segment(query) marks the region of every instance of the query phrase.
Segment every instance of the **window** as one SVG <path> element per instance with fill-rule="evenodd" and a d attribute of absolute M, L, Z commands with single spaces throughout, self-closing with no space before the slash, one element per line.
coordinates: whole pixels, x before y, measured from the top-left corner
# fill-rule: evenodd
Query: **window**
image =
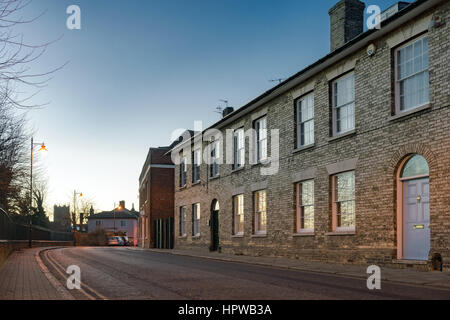
<path fill-rule="evenodd" d="M 413 155 L 408 161 L 404 167 L 402 172 L 401 179 L 408 178 L 428 176 L 429 176 L 429 168 L 428 163 L 424 157 L 420 155 Z"/>
<path fill-rule="evenodd" d="M 233 168 L 238 169 L 244 166 L 245 162 L 245 142 L 244 129 L 240 128 L 242 129 L 239 129 L 235 130 L 233 140 L 233 148 L 234 160 L 234 164 Z"/>
<path fill-rule="evenodd" d="M 216 141 L 211 143 L 211 149 L 210 176 L 211 178 L 218 177 L 219 173 L 219 169 L 220 149 L 220 141 Z"/>
<path fill-rule="evenodd" d="M 180 207 L 180 218 L 179 223 L 180 221 L 180 235 L 181 237 L 185 237 L 186 235 L 186 207 Z"/>
<path fill-rule="evenodd" d="M 127 225 L 126 221 L 125 220 L 121 220 L 120 224 L 121 222 L 121 227 L 126 227 Z"/>
<path fill-rule="evenodd" d="M 256 132 L 256 159 L 257 163 L 259 163 L 267 159 L 267 119 L 268 118 L 264 117 L 255 121 L 254 128 Z"/>
<path fill-rule="evenodd" d="M 99 225 L 100 227 L 102 223 L 101 220 L 96 220 L 96 224 L 97 228 Z"/>
<path fill-rule="evenodd" d="M 297 148 L 305 147 L 314 143 L 314 94 L 312 93 L 297 101 L 297 107 L 296 105 L 297 113 Z"/>
<path fill-rule="evenodd" d="M 238 195 L 234 197 L 234 235 L 243 235 L 244 233 L 244 195 Z"/>
<path fill-rule="evenodd" d="M 355 171 L 350 171 L 333 176 L 333 196 L 332 194 L 333 202 L 333 227 L 334 231 L 354 231 L 355 227 Z"/>
<path fill-rule="evenodd" d="M 200 180 L 200 172 L 201 156 L 201 152 L 198 150 L 197 150 L 193 152 L 192 160 L 193 164 L 192 171 L 192 182 L 195 183 L 199 182 Z"/>
<path fill-rule="evenodd" d="M 355 128 L 355 87 L 354 80 L 355 82 L 354 74 L 352 73 L 342 77 L 332 83 L 332 101 L 333 135 L 339 135 L 350 131 Z"/>
<path fill-rule="evenodd" d="M 192 235 L 196 237 L 200 236 L 200 205 L 198 202 L 197 204 L 193 204 L 192 209 Z"/>
<path fill-rule="evenodd" d="M 253 232 L 257 235 L 260 234 L 264 235 L 267 233 L 266 200 L 266 191 L 265 190 L 256 192 L 254 197 L 255 203 L 254 228 L 255 232 Z"/>
<path fill-rule="evenodd" d="M 408 44 L 396 50 L 395 61 L 396 59 L 396 94 L 397 98 L 396 109 L 397 113 L 406 111 L 429 103 L 429 87 L 428 54 L 428 37 L 423 37 Z"/>
<path fill-rule="evenodd" d="M 181 160 L 180 167 L 180 187 L 185 187 L 186 185 L 187 166 L 186 163 L 187 162 L 185 157 L 184 156 Z"/>
<path fill-rule="evenodd" d="M 297 233 L 306 232 L 314 232 L 314 180 L 309 180 L 297 184 Z"/>

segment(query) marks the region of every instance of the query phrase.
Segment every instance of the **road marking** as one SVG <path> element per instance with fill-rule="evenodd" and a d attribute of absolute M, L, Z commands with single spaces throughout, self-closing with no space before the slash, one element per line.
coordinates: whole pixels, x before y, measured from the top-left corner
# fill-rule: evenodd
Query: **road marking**
<path fill-rule="evenodd" d="M 65 300 L 75 300 L 75 299 L 64 287 L 51 273 L 48 269 L 44 264 L 42 260 L 39 256 L 40 251 L 35 252 L 35 258 L 37 262 L 44 274 L 47 278 L 51 284 Z"/>
<path fill-rule="evenodd" d="M 48 251 L 51 251 L 47 249 L 44 253 L 47 259 L 52 265 L 55 269 L 63 278 L 63 279 L 67 280 L 68 276 L 68 275 L 64 273 L 65 269 L 62 265 L 58 263 L 56 259 L 52 258 L 48 255 Z M 85 287 L 96 295 L 103 300 L 108 300 L 108 298 L 98 292 L 86 284 L 82 282 L 82 287 Z M 87 297 L 91 300 L 97 300 L 96 298 L 89 294 L 85 291 L 85 290 L 81 289 L 79 291 L 81 292 Z"/>

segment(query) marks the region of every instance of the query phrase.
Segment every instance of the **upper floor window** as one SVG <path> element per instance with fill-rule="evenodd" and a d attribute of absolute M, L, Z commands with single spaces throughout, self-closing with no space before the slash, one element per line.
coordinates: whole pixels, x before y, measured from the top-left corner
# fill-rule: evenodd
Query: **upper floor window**
<path fill-rule="evenodd" d="M 306 232 L 314 232 L 314 180 L 309 180 L 297 184 L 297 233 Z"/>
<path fill-rule="evenodd" d="M 234 197 L 234 228 L 233 226 L 234 231 L 234 235 L 243 235 L 244 233 L 244 195 L 241 194 Z"/>
<path fill-rule="evenodd" d="M 200 150 L 195 150 L 192 155 L 192 160 L 193 164 L 192 169 L 192 182 L 195 183 L 199 182 L 200 180 L 200 170 L 201 158 L 201 154 Z"/>
<path fill-rule="evenodd" d="M 312 93 L 297 101 L 296 111 L 297 119 L 297 148 L 305 147 L 314 143 L 314 94 Z"/>
<path fill-rule="evenodd" d="M 333 207 L 333 231 L 354 231 L 355 227 L 355 171 L 349 171 L 333 176 L 332 181 L 333 187 L 332 191 Z"/>
<path fill-rule="evenodd" d="M 96 220 L 96 226 L 101 226 L 102 222 L 101 220 Z"/>
<path fill-rule="evenodd" d="M 428 37 L 426 36 L 411 42 L 396 50 L 395 58 L 396 68 L 396 112 L 399 113 L 424 105 L 429 103 L 429 76 L 428 41 Z"/>
<path fill-rule="evenodd" d="M 121 227 L 126 227 L 127 225 L 126 221 L 125 220 L 121 220 Z"/>
<path fill-rule="evenodd" d="M 339 135 L 351 131 L 355 129 L 355 80 L 354 73 L 350 73 L 332 82 L 332 100 L 333 136 Z"/>
<path fill-rule="evenodd" d="M 264 190 L 260 190 L 262 191 L 255 192 L 254 197 L 255 204 L 254 205 L 255 212 L 254 213 L 254 233 L 258 235 L 259 234 L 265 235 L 267 232 L 267 215 L 266 210 L 267 206 L 266 199 L 266 191 Z"/>
<path fill-rule="evenodd" d="M 235 130 L 233 140 L 233 145 L 234 163 L 233 167 L 234 169 L 238 169 L 244 166 L 245 162 L 245 142 L 244 129 L 240 128 L 240 129 Z"/>
<path fill-rule="evenodd" d="M 198 202 L 197 204 L 193 204 L 192 209 L 192 235 L 197 237 L 200 236 L 200 205 Z"/>
<path fill-rule="evenodd" d="M 182 237 L 185 237 L 186 235 L 186 207 L 180 207 L 180 214 L 179 219 L 180 227 L 180 231 L 179 235 Z"/>
<path fill-rule="evenodd" d="M 210 160 L 210 177 L 213 178 L 219 176 L 219 169 L 220 149 L 220 143 L 219 141 L 215 141 L 211 143 L 210 148 L 210 155 L 211 159 Z"/>
<path fill-rule="evenodd" d="M 186 159 L 184 156 L 181 160 L 180 167 L 180 187 L 185 187 L 186 185 L 187 167 L 186 163 L 187 163 Z"/>
<path fill-rule="evenodd" d="M 259 163 L 267 159 L 268 155 L 267 154 L 267 147 L 268 143 L 267 134 L 267 117 L 263 117 L 257 120 L 256 120 L 254 124 L 254 128 L 256 132 L 256 144 L 255 148 L 256 154 L 255 160 Z"/>

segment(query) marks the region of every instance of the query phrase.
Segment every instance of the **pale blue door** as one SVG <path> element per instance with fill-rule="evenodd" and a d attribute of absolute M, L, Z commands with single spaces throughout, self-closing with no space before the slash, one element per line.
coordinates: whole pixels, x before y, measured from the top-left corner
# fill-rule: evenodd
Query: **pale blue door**
<path fill-rule="evenodd" d="M 409 260 L 428 260 L 428 258 L 430 247 L 430 230 L 429 226 L 430 222 L 429 199 L 429 180 L 428 178 L 422 179 L 406 181 L 404 183 L 403 198 L 404 196 L 403 213 L 403 217 L 404 221 L 403 225 L 404 229 L 403 236 L 403 258 Z"/>

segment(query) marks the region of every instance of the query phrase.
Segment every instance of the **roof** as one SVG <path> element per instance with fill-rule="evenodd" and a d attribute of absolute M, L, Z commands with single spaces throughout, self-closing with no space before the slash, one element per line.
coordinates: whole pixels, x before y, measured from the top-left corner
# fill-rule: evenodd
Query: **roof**
<path fill-rule="evenodd" d="M 272 100 L 311 78 L 331 65 L 336 63 L 347 57 L 376 39 L 388 33 L 422 13 L 426 10 L 444 1 L 445 0 L 416 0 L 387 19 L 381 22 L 381 29 L 373 29 L 365 31 L 355 38 L 315 62 L 259 96 L 240 108 L 236 110 L 204 130 L 204 132 L 211 129 L 222 127 L 251 111 Z M 186 140 L 172 148 L 175 149 L 182 146 L 190 140 Z"/>
<path fill-rule="evenodd" d="M 100 212 L 100 213 L 88 216 L 87 219 L 138 219 L 140 214 L 136 211 L 131 211 L 126 209 L 124 210 L 108 211 Z"/>

